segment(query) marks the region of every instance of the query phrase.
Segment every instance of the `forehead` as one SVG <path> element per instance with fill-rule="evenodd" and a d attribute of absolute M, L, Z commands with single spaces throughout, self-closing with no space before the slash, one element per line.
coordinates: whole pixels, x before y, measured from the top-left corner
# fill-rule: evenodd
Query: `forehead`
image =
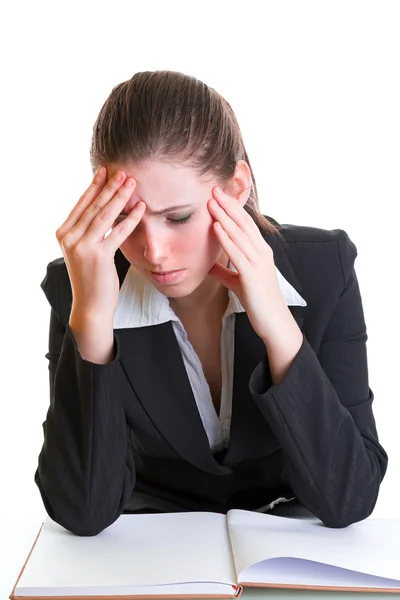
<path fill-rule="evenodd" d="M 136 182 L 136 186 L 122 212 L 125 213 L 130 211 L 138 200 L 144 200 L 150 212 L 162 210 L 170 206 L 194 204 L 205 200 L 204 196 L 206 191 L 210 193 L 213 180 L 209 177 L 199 175 L 193 167 L 183 164 L 174 164 L 154 161 L 140 164 L 125 164 L 107 163 L 107 179 L 111 178 L 118 170 L 124 171 L 128 177 L 133 177 Z"/>
<path fill-rule="evenodd" d="M 191 166 L 184 163 L 169 163 L 153 161 L 139 164 L 106 163 L 108 180 L 119 170 L 124 171 L 128 177 L 132 177 L 137 181 L 137 185 L 168 188 L 180 188 L 187 185 L 203 187 L 210 184 L 214 179 L 210 176 L 201 175 Z"/>

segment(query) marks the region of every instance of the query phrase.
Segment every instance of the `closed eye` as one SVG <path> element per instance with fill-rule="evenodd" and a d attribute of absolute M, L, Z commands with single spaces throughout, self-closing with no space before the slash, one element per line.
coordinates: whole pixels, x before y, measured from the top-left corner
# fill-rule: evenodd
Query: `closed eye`
<path fill-rule="evenodd" d="M 187 215 L 189 216 L 179 219 L 168 219 L 169 221 L 175 225 L 183 224 L 187 223 L 190 219 L 192 215 Z"/>
<path fill-rule="evenodd" d="M 188 215 L 188 216 L 179 219 L 175 219 L 169 218 L 168 221 L 169 221 L 174 225 L 179 225 L 183 224 L 188 223 L 192 215 Z M 116 225 L 123 221 L 127 216 L 128 215 L 120 214 L 115 220 L 115 225 Z"/>

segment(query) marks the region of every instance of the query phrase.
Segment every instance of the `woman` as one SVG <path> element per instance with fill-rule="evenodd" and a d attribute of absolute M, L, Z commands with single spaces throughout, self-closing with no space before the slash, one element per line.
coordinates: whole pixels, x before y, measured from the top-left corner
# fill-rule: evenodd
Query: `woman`
<path fill-rule="evenodd" d="M 44 425 L 44 441 L 35 478 L 50 517 L 77 535 L 94 535 L 113 523 L 122 512 L 223 511 L 238 508 L 290 515 L 315 515 L 329 527 L 343 527 L 367 517 L 373 510 L 387 466 L 387 455 L 378 440 L 372 409 L 373 394 L 368 384 L 365 320 L 354 265 L 357 249 L 345 231 L 281 224 L 259 213 L 255 180 L 234 112 L 216 91 L 194 78 L 174 71 L 137 72 L 131 79 L 113 88 L 94 125 L 91 152 L 94 180 L 56 233 L 64 257 L 50 262 L 42 287 L 51 306 L 49 345 L 50 405 Z"/>

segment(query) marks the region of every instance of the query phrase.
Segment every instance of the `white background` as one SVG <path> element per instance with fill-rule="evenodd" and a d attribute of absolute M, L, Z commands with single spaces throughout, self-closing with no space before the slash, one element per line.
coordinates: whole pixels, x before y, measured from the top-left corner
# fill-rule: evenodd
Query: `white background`
<path fill-rule="evenodd" d="M 0 598 L 6 597 L 45 513 L 33 478 L 43 438 L 42 425 L 48 406 L 47 352 L 49 307 L 40 286 L 48 262 L 61 255 L 54 233 L 91 181 L 89 151 L 93 122 L 112 88 L 138 71 L 162 69 L 178 70 L 200 78 L 227 98 L 237 115 L 257 182 L 262 212 L 282 222 L 346 230 L 358 248 L 356 264 L 367 326 L 370 385 L 375 395 L 374 410 L 381 442 L 389 455 L 389 467 L 373 517 L 397 517 L 400 473 L 399 424 L 399 227 L 395 217 L 399 198 L 400 118 L 400 2 L 380 0 L 287 1 L 141 2 L 9 2 L 0 13 L 1 87 L 1 316 L 1 411 L 0 428 L 2 543 L 0 565 Z"/>

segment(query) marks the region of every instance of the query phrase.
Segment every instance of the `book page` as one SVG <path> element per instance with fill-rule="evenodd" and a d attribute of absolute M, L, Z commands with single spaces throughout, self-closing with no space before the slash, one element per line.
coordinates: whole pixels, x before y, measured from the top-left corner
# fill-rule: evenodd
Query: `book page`
<path fill-rule="evenodd" d="M 237 584 L 225 514 L 197 512 L 193 513 L 146 514 L 121 515 L 117 521 L 96 536 L 86 537 L 76 536 L 47 517 L 40 535 L 15 591 L 15 595 L 29 595 L 26 590 L 41 589 L 61 590 L 67 595 L 67 591 L 73 588 L 75 592 L 87 595 L 104 588 L 108 596 L 119 593 L 133 593 L 139 589 L 142 594 L 149 594 L 143 587 L 154 586 L 162 587 L 170 585 L 215 582 L 226 584 L 231 595 L 235 593 L 232 586 Z M 201 593 L 210 592 L 209 587 L 201 585 Z"/>
<path fill-rule="evenodd" d="M 311 561 L 295 558 L 274 558 L 266 561 L 259 562 L 244 570 L 243 575 L 243 581 L 261 585 L 267 581 L 270 585 L 281 585 L 283 580 L 287 585 L 304 586 L 336 587 L 340 586 L 348 588 L 353 587 L 359 588 L 392 589 L 400 590 L 400 581 L 370 575 Z"/>
<path fill-rule="evenodd" d="M 251 581 L 251 565 L 274 559 L 303 559 L 303 561 L 313 561 L 312 567 L 307 566 L 311 586 L 313 582 L 312 572 L 317 573 L 317 568 L 320 563 L 397 581 L 400 588 L 400 520 L 368 519 L 341 529 L 327 528 L 319 519 L 299 519 L 262 514 L 241 510 L 230 510 L 227 516 L 233 554 L 239 582 Z M 280 571 L 279 578 L 285 580 L 280 583 L 294 583 L 284 571 L 284 563 L 281 561 L 274 566 Z M 262 565 L 254 569 L 255 581 L 263 581 Z M 330 570 L 329 575 L 335 577 L 340 586 L 339 571 Z M 293 572 L 293 561 L 287 561 L 286 567 L 288 574 Z M 265 565 L 265 574 L 273 568 Z M 315 580 L 321 581 L 316 574 Z"/>

